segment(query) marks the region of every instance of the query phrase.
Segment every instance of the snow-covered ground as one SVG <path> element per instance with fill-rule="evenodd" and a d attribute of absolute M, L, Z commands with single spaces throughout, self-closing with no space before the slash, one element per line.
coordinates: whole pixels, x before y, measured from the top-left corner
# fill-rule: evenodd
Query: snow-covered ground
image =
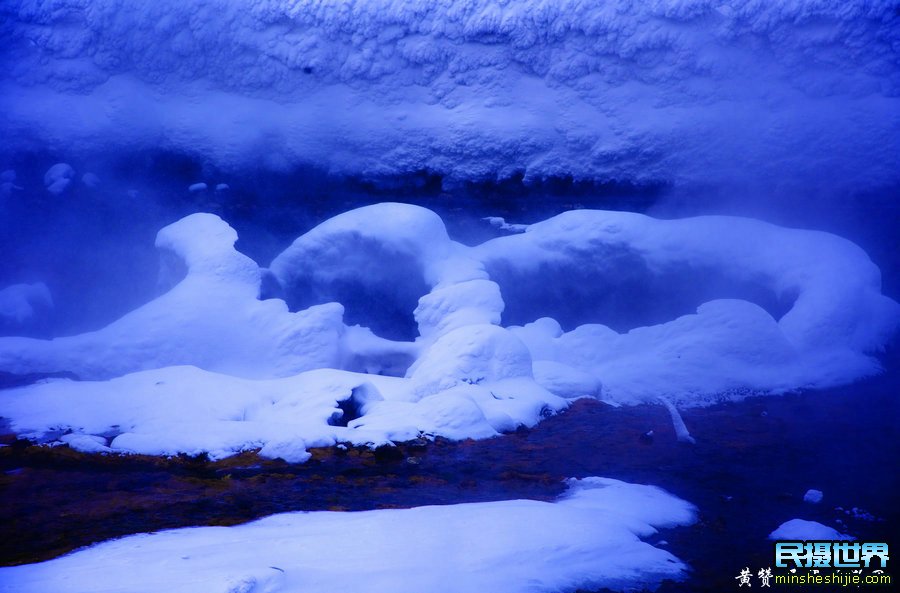
<path fill-rule="evenodd" d="M 882 187 L 899 181 L 895 155 L 900 153 L 900 85 L 896 65 L 897 14 L 893 3 L 861 0 L 793 0 L 789 1 L 701 0 L 558 2 L 463 0 L 452 2 L 387 1 L 159 0 L 122 9 L 117 0 L 7 0 L 0 7 L 0 126 L 4 131 L 3 156 L 31 148 L 61 148 L 84 155 L 149 148 L 191 153 L 224 167 L 262 164 L 279 170 L 306 163 L 334 172 L 376 177 L 431 170 L 453 181 L 504 178 L 519 173 L 530 179 L 558 176 L 600 180 L 689 183 L 744 188 L 749 180 L 767 187 L 818 189 Z"/>
<path fill-rule="evenodd" d="M 12 373 L 74 373 L 81 381 L 53 379 L 4 392 L 0 412 L 16 432 L 41 440 L 59 439 L 80 450 L 163 454 L 207 452 L 217 458 L 258 447 L 265 456 L 304 461 L 307 448 L 344 442 L 375 445 L 427 435 L 456 439 L 491 437 L 564 409 L 572 397 L 597 397 L 616 405 L 661 401 L 669 408 L 682 440 L 691 439 L 675 408 L 764 393 L 839 385 L 879 371 L 876 353 L 898 328 L 900 305 L 880 293 L 880 272 L 854 243 L 826 233 L 787 229 L 751 219 L 711 217 L 664 221 L 633 213 L 575 210 L 470 248 L 450 239 L 439 215 L 416 206 L 386 202 L 345 212 L 302 235 L 264 270 L 233 248 L 238 234 L 214 214 L 193 214 L 159 231 L 157 241 L 170 291 L 96 332 L 50 340 L 14 337 L 0 338 L 0 366 Z M 532 299 L 563 313 L 576 292 L 599 306 L 622 286 L 626 312 L 639 319 L 642 299 L 635 286 L 656 286 L 664 278 L 650 302 L 676 295 L 682 286 L 709 285 L 700 294 L 712 297 L 673 319 L 620 332 L 589 318 L 564 332 L 559 322 L 537 310 L 526 325 L 504 325 L 506 303 Z M 343 299 L 371 314 L 401 305 L 411 293 L 418 335 L 408 341 L 384 339 L 366 327 L 345 324 Z M 778 295 L 788 304 L 777 314 L 737 295 Z M 291 311 L 281 298 L 260 298 L 264 277 L 269 288 L 300 309 Z M 557 302 L 535 300 L 535 292 L 555 284 Z M 591 306 L 576 311 L 591 316 Z"/>
<path fill-rule="evenodd" d="M 695 507 L 657 488 L 601 478 L 568 481 L 569 489 L 556 503 L 521 500 L 348 513 L 326 512 L 280 514 L 238 527 L 200 527 L 137 535 L 108 542 L 45 563 L 0 569 L 0 590 L 12 593 L 87 592 L 150 593 L 333 593 L 510 592 L 551 592 L 601 588 L 620 590 L 657 586 L 662 579 L 682 580 L 688 568 L 670 553 L 640 540 L 661 528 L 694 523 Z"/>

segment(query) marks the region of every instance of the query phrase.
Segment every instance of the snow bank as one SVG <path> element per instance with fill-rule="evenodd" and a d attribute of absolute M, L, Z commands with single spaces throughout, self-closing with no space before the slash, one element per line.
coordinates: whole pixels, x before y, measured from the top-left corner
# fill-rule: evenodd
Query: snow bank
<path fill-rule="evenodd" d="M 522 424 L 533 425 L 541 416 L 541 410 L 559 410 L 567 404 L 526 380 L 503 382 L 451 389 L 423 396 L 405 379 L 327 369 L 314 370 L 281 379 L 251 380 L 180 366 L 140 372 L 105 381 L 49 380 L 5 391 L 0 401 L 0 414 L 17 434 L 45 442 L 58 438 L 76 450 L 157 455 L 202 454 L 217 460 L 248 449 L 261 449 L 261 455 L 299 463 L 310 457 L 305 449 L 343 443 L 375 445 L 408 440 L 424 435 L 455 439 L 491 437 Z"/>
<path fill-rule="evenodd" d="M 23 388 L 0 401 L 0 415 L 11 419 L 16 431 L 40 438 L 61 430 L 92 438 L 69 441 L 70 446 L 96 448 L 95 438 L 108 438 L 110 451 L 157 454 L 208 452 L 216 458 L 249 448 L 262 448 L 262 454 L 303 461 L 307 446 L 325 446 L 340 442 L 374 444 L 415 438 L 423 434 L 457 439 L 486 437 L 534 423 L 568 404 L 533 381 L 529 349 L 510 333 L 496 325 L 502 304 L 495 284 L 469 279 L 484 274 L 477 262 L 453 255 L 457 249 L 447 236 L 440 218 L 425 209 L 386 203 L 337 217 L 300 238 L 272 269 L 281 271 L 289 295 L 343 278 L 354 280 L 353 288 L 375 284 L 400 294 L 407 275 L 394 276 L 390 264 L 405 252 L 435 286 L 438 296 L 416 310 L 434 323 L 430 339 L 418 343 L 389 341 L 362 327 L 343 325 L 343 305 L 333 302 L 318 303 L 291 313 L 282 299 L 259 300 L 262 272 L 254 262 L 234 249 L 237 233 L 215 215 L 194 214 L 159 231 L 156 243 L 163 256 L 162 278 L 173 287 L 166 293 L 97 332 L 52 340 L 0 337 L 0 365 L 16 373 L 70 372 L 91 382 L 52 381 Z M 350 401 L 356 417 L 333 419 L 338 401 Z M 385 221 L 378 235 L 363 233 L 373 213 Z M 281 384 L 261 380 L 287 376 Z M 397 375 L 394 379 L 365 373 Z"/>
<path fill-rule="evenodd" d="M 772 540 L 792 540 L 813 541 L 836 540 L 852 540 L 856 538 L 849 535 L 841 533 L 832 528 L 817 522 L 799 519 L 793 519 L 783 523 L 767 537 Z"/>
<path fill-rule="evenodd" d="M 388 203 L 357 209 L 335 217 L 298 238 L 266 271 L 233 248 L 238 234 L 215 215 L 195 214 L 165 228 L 156 237 L 170 291 L 103 329 L 83 335 L 51 340 L 0 337 L 0 367 L 15 373 L 69 372 L 95 382 L 51 381 L 11 391 L 0 399 L 0 412 L 18 431 L 44 438 L 62 431 L 91 438 L 69 441 L 71 446 L 157 454 L 209 452 L 217 457 L 260 446 L 264 454 L 302 460 L 307 446 L 339 442 L 380 443 L 426 435 L 479 439 L 534 423 L 566 407 L 568 398 L 594 396 L 616 404 L 665 403 L 683 441 L 692 440 L 674 405 L 701 405 L 725 398 L 839 384 L 879 371 L 875 353 L 900 324 L 900 305 L 880 293 L 880 272 L 856 245 L 830 234 L 781 228 L 755 220 L 719 216 L 666 221 L 624 212 L 573 211 L 470 248 L 451 240 L 439 216 L 421 207 Z M 346 325 L 339 297 L 347 299 L 364 321 L 392 307 L 406 319 L 380 318 L 383 327 L 409 322 L 419 331 L 407 341 L 388 340 L 366 326 Z M 602 322 L 648 319 L 643 308 L 672 300 L 694 311 L 618 332 Z M 289 301 L 306 308 L 292 312 L 283 300 L 258 298 L 264 272 Z M 503 326 L 509 311 L 538 315 L 523 325 Z M 577 322 L 568 332 L 541 307 Z"/>
<path fill-rule="evenodd" d="M 521 172 L 527 180 L 553 176 L 641 182 L 729 183 L 739 180 L 861 189 L 898 182 L 894 156 L 900 152 L 900 76 L 893 44 L 899 19 L 892 3 L 861 0 L 797 0 L 775 3 L 722 0 L 613 1 L 604 3 L 467 0 L 449 3 L 255 0 L 251 2 L 158 0 L 123 13 L 117 0 L 76 1 L 9 0 L 0 7 L 0 121 L 5 132 L 5 153 L 42 145 L 83 153 L 165 147 L 198 155 L 222 166 L 263 165 L 280 168 L 309 163 L 328 170 L 374 177 L 431 170 L 457 180 L 505 178 Z"/>
<path fill-rule="evenodd" d="M 824 496 L 822 491 L 815 489 L 810 489 L 804 494 L 803 501 L 813 504 L 817 504 L 823 500 Z"/>
<path fill-rule="evenodd" d="M 520 500 L 347 513 L 329 512 L 279 514 L 242 526 L 189 528 L 134 536 L 112 541 L 42 564 L 0 568 L 0 591 L 30 592 L 63 591 L 82 593 L 105 591 L 194 593 L 249 592 L 346 592 L 385 593 L 567 591 L 602 588 L 625 590 L 656 586 L 664 579 L 683 579 L 687 568 L 675 556 L 640 540 L 656 532 L 656 528 L 690 524 L 696 519 L 693 506 L 655 487 L 631 484 L 604 478 L 570 479 L 568 492 L 556 503 Z"/>
<path fill-rule="evenodd" d="M 613 323 L 617 316 L 634 317 L 634 310 L 688 297 L 713 297 L 707 302 L 695 302 L 695 311 L 663 322 L 618 332 L 603 324 L 583 324 L 565 333 L 552 318 L 511 330 L 528 345 L 535 360 L 559 361 L 603 380 L 606 396 L 624 402 L 664 395 L 679 403 L 698 403 L 706 395 L 752 391 L 777 392 L 802 387 L 825 387 L 878 371 L 879 365 L 867 354 L 879 350 L 899 326 L 900 305 L 880 293 L 881 273 L 858 246 L 832 234 L 783 228 L 747 218 L 710 216 L 678 220 L 658 220 L 640 214 L 581 210 L 569 212 L 530 226 L 524 234 L 496 238 L 472 250 L 501 289 L 508 310 L 514 301 L 545 303 L 539 293 L 550 285 L 558 295 L 553 305 L 564 313 L 569 300 L 587 299 L 587 315 L 596 307 Z M 750 300 L 768 301 L 785 300 L 787 311 L 777 317 Z M 717 298 L 723 294 L 748 295 L 749 300 Z M 618 307 L 608 307 L 610 298 L 619 298 Z"/>
<path fill-rule="evenodd" d="M 425 366 L 430 379 L 449 388 L 465 375 L 470 382 L 520 366 L 510 333 L 527 345 L 539 384 L 562 396 L 595 394 L 604 386 L 604 396 L 617 402 L 656 401 L 661 394 L 678 404 L 696 404 L 717 396 L 835 385 L 879 370 L 877 361 L 869 355 L 882 347 L 900 324 L 900 306 L 880 293 L 880 271 L 855 244 L 828 233 L 787 229 L 747 218 L 711 216 L 679 220 L 658 220 L 641 214 L 582 210 L 569 212 L 530 226 L 523 233 L 496 238 L 471 249 L 451 240 L 437 215 L 423 208 L 400 204 L 379 204 L 344 213 L 302 236 L 272 262 L 271 271 L 284 288 L 287 301 L 318 302 L 309 295 L 336 296 L 335 284 L 352 283 L 353 293 L 377 294 L 390 284 L 407 304 L 418 294 L 414 315 L 423 355 L 409 371 Z M 531 323 L 494 332 L 510 346 L 496 351 L 497 342 L 480 342 L 471 329 L 484 324 L 499 326 L 508 313 Z M 630 318 L 636 325 L 617 331 L 588 319 L 611 323 Z M 574 327 L 567 333 L 548 313 L 568 317 Z M 466 361 L 452 361 L 468 347 L 473 353 Z M 468 369 L 455 375 L 444 368 L 455 365 Z M 683 309 L 664 310 L 667 302 L 677 302 Z M 439 344 L 453 344 L 454 354 L 442 351 Z M 659 308 L 673 316 L 653 322 L 659 314 Z M 494 370 L 486 370 L 484 360 L 491 359 Z"/>

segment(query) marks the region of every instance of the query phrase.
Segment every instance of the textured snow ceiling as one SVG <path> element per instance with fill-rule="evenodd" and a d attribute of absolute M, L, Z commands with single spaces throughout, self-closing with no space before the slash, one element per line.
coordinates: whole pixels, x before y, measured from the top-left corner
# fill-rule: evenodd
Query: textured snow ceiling
<path fill-rule="evenodd" d="M 874 187 L 898 182 L 896 156 L 900 151 L 898 3 L 857 0 L 799 0 L 780 2 L 701 0 L 556 2 L 462 0 L 453 2 L 309 0 L 196 1 L 160 0 L 125 7 L 117 0 L 8 0 L 0 8 L 0 123 L 6 139 L 2 152 L 48 147 L 82 154 L 148 147 L 185 151 L 223 167 L 312 165 L 333 172 L 375 177 L 429 170 L 453 179 L 486 180 L 524 174 L 525 180 L 556 176 L 649 183 L 769 182 L 785 187 Z"/>

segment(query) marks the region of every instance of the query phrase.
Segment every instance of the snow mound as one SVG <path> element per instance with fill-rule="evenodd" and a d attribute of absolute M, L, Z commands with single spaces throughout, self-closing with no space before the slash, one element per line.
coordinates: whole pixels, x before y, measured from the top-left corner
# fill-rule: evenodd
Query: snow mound
<path fill-rule="evenodd" d="M 554 311 L 570 318 L 577 327 L 565 333 L 554 318 L 511 328 L 528 346 L 534 359 L 560 362 L 602 379 L 606 396 L 624 402 L 666 395 L 678 403 L 699 402 L 706 395 L 753 391 L 778 392 L 801 387 L 826 387 L 879 371 L 878 362 L 866 354 L 880 350 L 900 324 L 900 305 L 880 293 L 881 273 L 857 245 L 828 233 L 783 228 L 748 218 L 709 216 L 677 220 L 659 220 L 635 213 L 577 210 L 531 225 L 525 233 L 497 238 L 473 248 L 473 253 L 500 288 L 508 313 L 533 319 Z M 599 323 L 583 323 L 587 316 L 611 322 L 631 320 L 634 326 L 619 332 Z M 668 320 L 656 310 L 668 303 L 681 303 L 684 312 Z M 770 305 L 771 312 L 753 301 Z"/>
<path fill-rule="evenodd" d="M 661 394 L 678 404 L 702 403 L 712 397 L 835 385 L 878 371 L 878 362 L 869 354 L 878 351 L 896 330 L 900 319 L 900 305 L 880 294 L 880 271 L 855 244 L 828 233 L 787 229 L 747 218 L 711 216 L 679 220 L 660 220 L 634 213 L 577 210 L 529 226 L 524 233 L 496 238 L 470 249 L 450 239 L 437 215 L 421 207 L 399 204 L 381 204 L 344 213 L 307 233 L 273 261 L 270 272 L 282 285 L 287 300 L 306 306 L 339 296 L 381 295 L 389 285 L 396 290 L 377 303 L 399 309 L 396 318 L 408 318 L 410 303 L 419 299 L 413 312 L 423 356 L 410 370 L 425 366 L 429 376 L 448 387 L 457 381 L 438 367 L 456 364 L 471 370 L 468 381 L 477 381 L 475 359 L 500 356 L 487 344 L 470 344 L 470 361 L 451 362 L 454 355 L 436 350 L 438 343 L 458 348 L 474 336 L 461 329 L 501 323 L 528 347 L 539 383 L 565 397 L 598 394 L 620 403 L 655 401 Z M 505 349 L 501 363 L 512 368 L 522 361 Z M 569 332 L 547 314 L 557 315 L 574 327 Z"/>
<path fill-rule="evenodd" d="M 344 513 L 322 512 L 281 514 L 236 527 L 200 527 L 137 535 L 105 543 L 45 563 L 0 569 L 0 591 L 23 593 L 63 590 L 80 593 L 114 590 L 125 592 L 220 593 L 224 591 L 403 593 L 407 592 L 504 593 L 565 591 L 602 588 L 625 590 L 658 586 L 663 579 L 683 579 L 688 568 L 672 554 L 640 540 L 663 528 L 695 522 L 693 506 L 655 487 L 630 484 L 602 477 L 569 481 L 569 491 L 555 503 L 519 500 Z M 347 559 L 352 558 L 353 570 L 347 570 Z"/>
<path fill-rule="evenodd" d="M 61 440 L 77 450 L 103 445 L 103 451 L 154 455 L 205 454 L 216 460 L 248 449 L 260 449 L 263 457 L 279 457 L 290 462 L 304 462 L 309 456 L 305 449 L 345 443 L 367 446 L 414 439 L 424 434 L 455 439 L 491 437 L 522 424 L 535 424 L 543 408 L 558 410 L 567 404 L 528 381 L 490 384 L 468 390 L 452 388 L 426 398 L 418 397 L 405 379 L 327 369 L 315 370 L 280 379 L 251 380 L 180 366 L 139 372 L 104 381 L 49 380 L 9 390 L 0 399 L 0 415 L 8 419 L 14 432 L 47 443 L 63 430 Z"/>
<path fill-rule="evenodd" d="M 551 176 L 642 182 L 732 183 L 735 179 L 848 188 L 883 186 L 898 182 L 894 156 L 900 152 L 899 77 L 894 43 L 898 20 L 893 3 L 862 0 L 795 0 L 791 2 L 615 1 L 605 3 L 467 0 L 439 3 L 372 1 L 350 5 L 336 1 L 250 2 L 158 0 L 123 14 L 116 0 L 57 2 L 7 0 L 0 8 L 0 112 L 7 154 L 42 145 L 69 147 L 80 154 L 150 147 L 188 152 L 225 167 L 262 164 L 276 169 L 311 163 L 329 171 L 377 177 L 430 170 L 458 180 L 490 180 L 524 174 L 526 181 Z"/>
<path fill-rule="evenodd" d="M 442 220 L 434 213 L 423 208 L 405 207 L 399 204 L 377 204 L 342 214 L 328 220 L 300 237 L 270 264 L 270 270 L 283 287 L 285 298 L 293 309 L 319 302 L 335 300 L 344 304 L 348 312 L 348 319 L 384 331 L 392 318 L 408 317 L 417 300 L 428 288 L 427 276 L 433 276 L 439 272 L 425 268 L 430 264 L 445 261 L 451 244 Z"/>
<path fill-rule="evenodd" d="M 718 216 L 664 221 L 626 212 L 572 211 L 530 226 L 523 232 L 467 247 L 450 239 L 439 216 L 422 207 L 388 203 L 352 210 L 329 220 L 300 237 L 265 270 L 233 248 L 238 234 L 214 214 L 193 214 L 161 230 L 156 238 L 169 291 L 99 331 L 53 340 L 0 337 L 0 367 L 14 373 L 71 373 L 94 382 L 53 381 L 23 388 L 0 400 L 0 412 L 20 432 L 42 436 L 59 429 L 94 437 L 120 432 L 106 447 L 126 452 L 208 452 L 218 457 L 249 448 L 301 462 L 314 444 L 381 443 L 435 434 L 455 439 L 489 437 L 522 425 L 531 426 L 582 396 L 599 397 L 613 404 L 663 403 L 671 412 L 680 440 L 693 441 L 675 406 L 701 405 L 727 398 L 846 383 L 880 370 L 874 357 L 900 324 L 900 305 L 880 293 L 880 272 L 855 244 L 826 233 L 787 229 L 751 219 Z M 284 300 L 259 298 L 263 278 L 299 310 L 291 311 Z M 364 326 L 344 322 L 345 305 L 357 318 Z M 381 336 L 383 330 L 393 335 L 412 334 L 399 341 Z M 549 312 L 573 324 L 569 332 Z M 616 329 L 623 321 L 646 324 Z M 282 406 L 304 411 L 299 417 Z"/>
<path fill-rule="evenodd" d="M 68 163 L 57 163 L 49 168 L 44 176 L 44 184 L 48 192 L 57 195 L 62 194 L 68 187 L 76 176 L 75 170 Z"/>
<path fill-rule="evenodd" d="M 849 535 L 841 533 L 832 528 L 817 522 L 799 519 L 793 519 L 783 523 L 767 537 L 772 540 L 793 540 L 812 541 L 835 540 L 851 540 L 856 539 Z"/>
<path fill-rule="evenodd" d="M 824 496 L 822 491 L 814 489 L 810 489 L 804 494 L 803 501 L 813 504 L 817 504 L 823 500 Z"/>
<path fill-rule="evenodd" d="M 244 376 L 284 376 L 315 368 L 340 367 L 343 307 L 334 303 L 291 314 L 283 302 L 274 300 L 259 301 L 260 272 L 257 264 L 232 248 L 238 234 L 218 217 L 208 214 L 193 214 L 161 230 L 156 243 L 163 256 L 163 276 L 174 286 L 166 293 L 100 330 L 76 336 L 45 340 L 18 338 L 0 338 L 0 367 L 19 373 L 69 371 L 84 379 L 108 378 L 140 370 L 187 364 Z"/>

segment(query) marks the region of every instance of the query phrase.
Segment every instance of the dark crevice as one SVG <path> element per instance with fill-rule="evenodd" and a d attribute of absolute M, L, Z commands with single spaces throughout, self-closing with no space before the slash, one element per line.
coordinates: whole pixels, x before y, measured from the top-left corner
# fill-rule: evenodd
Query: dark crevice
<path fill-rule="evenodd" d="M 363 409 L 364 405 L 364 387 L 357 387 L 352 390 L 349 398 L 337 402 L 337 409 L 328 420 L 328 424 L 332 426 L 345 427 L 352 421 L 361 417 L 364 413 Z"/>

